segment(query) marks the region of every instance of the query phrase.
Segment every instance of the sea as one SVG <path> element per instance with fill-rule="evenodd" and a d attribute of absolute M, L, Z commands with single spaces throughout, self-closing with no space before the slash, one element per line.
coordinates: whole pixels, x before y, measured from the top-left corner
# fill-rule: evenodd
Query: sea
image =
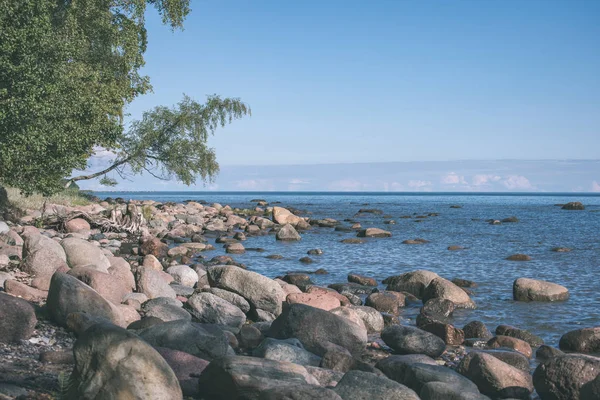
<path fill-rule="evenodd" d="M 347 281 L 348 273 L 356 273 L 376 278 L 379 283 L 387 277 L 421 269 L 433 271 L 448 279 L 461 278 L 476 282 L 472 297 L 478 307 L 474 310 L 459 310 L 454 313 L 453 324 L 461 328 L 470 321 L 477 320 L 484 322 L 492 332 L 501 324 L 513 325 L 541 336 L 548 345 L 557 346 L 561 336 L 568 331 L 585 327 L 600 326 L 600 194 L 578 193 L 527 194 L 517 193 L 358 193 L 304 192 L 188 192 L 94 192 L 100 198 L 108 197 L 166 202 L 202 201 L 243 208 L 255 207 L 251 200 L 260 199 L 302 211 L 300 215 L 318 219 L 333 218 L 348 226 L 351 219 L 361 223 L 362 227 L 379 227 L 391 232 L 393 237 L 368 239 L 364 244 L 343 244 L 340 240 L 356 236 L 355 232 L 343 233 L 330 228 L 314 228 L 303 233 L 301 242 L 277 242 L 273 235 L 250 237 L 243 243 L 246 248 L 264 248 L 264 252 L 249 251 L 234 258 L 252 270 L 272 278 L 296 271 L 312 271 L 323 267 L 328 275 L 312 275 L 313 282 L 322 285 Z M 513 301 L 512 290 L 514 280 L 521 277 L 550 281 L 567 287 L 571 293 L 568 301 L 550 303 Z M 414 324 L 420 305 L 405 307 L 400 317 L 402 324 Z M 579 200 L 587 208 L 582 211 L 563 210 L 557 205 Z M 310 249 L 323 249 L 323 255 L 310 256 L 315 262 L 307 265 L 299 261 Z M 505 260 L 509 255 L 521 253 L 531 256 L 531 261 L 519 262 Z M 429 243 L 418 245 L 401 244 L 405 239 L 425 238 Z M 518 223 L 489 224 L 490 219 L 499 220 L 515 216 Z M 362 208 L 380 209 L 384 214 L 356 214 Z M 216 244 L 217 250 L 210 252 L 210 256 L 225 254 L 222 244 Z M 571 252 L 554 252 L 554 247 L 569 247 Z M 283 259 L 276 260 L 265 258 L 271 254 L 281 254 Z M 463 246 L 465 250 L 449 251 L 448 247 L 454 245 Z M 385 224 L 391 218 L 396 224 Z"/>

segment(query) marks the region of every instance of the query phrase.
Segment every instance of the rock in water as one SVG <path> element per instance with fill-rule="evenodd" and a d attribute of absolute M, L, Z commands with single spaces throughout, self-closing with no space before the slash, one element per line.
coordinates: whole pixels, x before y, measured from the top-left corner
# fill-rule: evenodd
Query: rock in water
<path fill-rule="evenodd" d="M 320 356 L 325 355 L 327 343 L 333 343 L 347 349 L 352 353 L 358 353 L 364 350 L 367 340 L 367 333 L 366 329 L 345 318 L 320 309 L 301 304 L 292 304 L 272 323 L 267 336 L 279 339 L 298 338 L 306 349 Z"/>
<path fill-rule="evenodd" d="M 29 339 L 32 335 L 36 325 L 37 321 L 33 307 L 25 300 L 2 293 L 0 293 L 0 342 L 9 343 L 16 342 Z"/>
<path fill-rule="evenodd" d="M 71 378 L 70 388 L 66 398 L 74 399 L 182 399 L 182 392 L 177 378 L 167 363 L 156 350 L 135 335 L 124 329 L 108 324 L 96 324 L 91 327 L 79 338 L 74 347 L 75 365 Z"/>
<path fill-rule="evenodd" d="M 284 208 L 275 206 L 277 207 L 273 207 L 272 216 L 273 214 L 273 221 L 281 225 L 289 224 L 295 227 L 300 223 L 304 221 L 302 218 L 295 215 L 288 210 Z"/>
<path fill-rule="evenodd" d="M 433 279 L 424 291 L 423 296 L 423 301 L 426 302 L 430 299 L 437 298 L 450 300 L 455 304 L 456 308 L 462 308 L 473 309 L 477 307 L 474 302 L 465 291 L 450 281 L 440 277 Z"/>
<path fill-rule="evenodd" d="M 585 328 L 571 331 L 563 335 L 560 340 L 559 345 L 560 349 L 564 351 L 569 351 L 581 353 L 596 353 L 600 352 L 600 327 L 595 327 L 593 328 Z"/>
<path fill-rule="evenodd" d="M 296 241 L 301 240 L 301 236 L 291 224 L 286 224 L 277 232 L 276 237 L 277 240 L 286 241 Z"/>
<path fill-rule="evenodd" d="M 364 237 L 381 238 L 390 237 L 392 236 L 391 232 L 378 228 L 368 228 L 362 230 L 358 232 L 357 236 L 360 237 Z"/>
<path fill-rule="evenodd" d="M 560 285 L 554 283 L 538 280 L 526 278 L 517 278 L 513 284 L 513 298 L 517 301 L 543 301 L 547 302 L 558 301 L 566 301 L 569 297 L 569 293 L 568 289 Z"/>
<path fill-rule="evenodd" d="M 597 398 L 593 397 L 586 397 L 582 395 L 588 385 L 592 385 L 594 380 L 600 375 L 600 358 L 576 354 L 569 354 L 561 356 L 555 357 L 539 365 L 536 369 L 533 375 L 533 381 L 537 392 L 542 399 L 563 400 L 593 400 Z"/>
<path fill-rule="evenodd" d="M 439 278 L 439 275 L 433 272 L 425 270 L 418 270 L 411 272 L 405 273 L 401 275 L 389 277 L 384 280 L 383 283 L 388 285 L 385 290 L 401 292 L 407 292 L 415 296 L 420 299 L 422 298 L 426 288 L 434 279 Z"/>
<path fill-rule="evenodd" d="M 396 352 L 399 354 L 423 354 L 435 358 L 440 356 L 445 350 L 446 346 L 443 340 L 431 333 L 427 332 L 415 327 L 395 325 L 386 328 L 382 331 L 381 336 L 382 340 Z"/>
<path fill-rule="evenodd" d="M 211 362 L 207 368 L 203 370 L 199 380 L 200 391 L 207 399 L 218 400 L 246 399 L 251 400 L 258 399 L 262 391 L 293 385 L 303 384 L 318 385 L 318 381 L 302 366 L 293 363 L 243 356 L 227 356 Z"/>
<path fill-rule="evenodd" d="M 568 203 L 563 205 L 561 208 L 565 210 L 585 210 L 585 206 L 580 202 L 570 202 Z"/>

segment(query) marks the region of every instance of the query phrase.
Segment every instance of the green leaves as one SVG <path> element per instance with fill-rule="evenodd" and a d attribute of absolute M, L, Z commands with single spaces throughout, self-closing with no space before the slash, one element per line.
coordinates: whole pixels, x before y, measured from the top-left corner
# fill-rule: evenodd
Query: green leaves
<path fill-rule="evenodd" d="M 147 46 L 144 18 L 147 3 L 156 6 L 164 21 L 174 29 L 180 28 L 189 10 L 189 0 L 0 0 L 0 115 L 0 182 L 19 188 L 26 193 L 38 192 L 49 194 L 62 189 L 62 179 L 76 169 L 85 169 L 87 160 L 96 145 L 114 149 L 123 135 L 122 118 L 124 107 L 136 97 L 151 90 L 148 77 L 139 74 L 139 70 L 144 64 L 143 54 Z"/>

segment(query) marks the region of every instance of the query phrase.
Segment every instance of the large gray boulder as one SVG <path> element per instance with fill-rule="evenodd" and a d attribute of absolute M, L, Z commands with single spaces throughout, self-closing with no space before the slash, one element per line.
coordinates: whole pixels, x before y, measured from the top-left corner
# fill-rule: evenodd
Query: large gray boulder
<path fill-rule="evenodd" d="M 239 329 L 246 321 L 246 316 L 243 311 L 229 302 L 211 293 L 201 292 L 191 296 L 186 303 L 186 307 L 197 320 L 204 323 L 223 325 L 234 327 Z"/>
<path fill-rule="evenodd" d="M 306 366 L 319 366 L 322 358 L 304 349 L 301 343 L 296 339 L 291 339 L 279 340 L 271 338 L 265 338 L 260 344 L 251 354 L 255 357 L 259 357 L 279 361 L 284 361 Z"/>
<path fill-rule="evenodd" d="M 105 299 L 97 292 L 92 288 L 74 277 L 57 271 L 52 277 L 48 294 L 46 307 L 52 319 L 60 325 L 66 326 L 68 314 L 77 312 L 89 314 L 90 316 L 103 318 L 119 326 L 124 326 L 125 323 L 116 306 Z"/>
<path fill-rule="evenodd" d="M 592 400 L 596 398 L 588 397 L 584 396 L 586 386 L 592 386 L 594 381 L 600 374 L 600 358 L 577 354 L 567 354 L 552 358 L 544 363 L 540 364 L 536 369 L 533 375 L 533 381 L 537 392 L 543 400 Z"/>
<path fill-rule="evenodd" d="M 425 290 L 433 280 L 439 277 L 439 275 L 433 272 L 425 270 L 417 270 L 415 271 L 406 273 L 396 276 L 389 277 L 384 280 L 383 283 L 388 285 L 386 290 L 401 292 L 407 292 L 415 296 L 420 299 L 423 298 Z"/>
<path fill-rule="evenodd" d="M 11 343 L 29 339 L 33 334 L 37 321 L 34 309 L 31 304 L 24 300 L 4 293 L 0 293 L 0 342 L 7 343 Z"/>
<path fill-rule="evenodd" d="M 344 400 L 364 400 L 368 399 L 389 400 L 420 400 L 418 395 L 411 389 L 401 384 L 382 376 L 377 375 L 373 373 L 355 370 L 346 373 L 334 389 L 335 392 Z"/>
<path fill-rule="evenodd" d="M 332 343 L 344 347 L 352 353 L 360 353 L 365 349 L 367 338 L 367 331 L 362 327 L 345 318 L 320 309 L 301 304 L 292 304 L 284 310 L 282 314 L 272 323 L 267 336 L 279 339 L 298 338 L 307 350 L 321 356 L 326 352 L 327 343 Z"/>
<path fill-rule="evenodd" d="M 208 279 L 211 286 L 230 291 L 235 293 L 245 298 L 249 303 L 253 309 L 258 309 L 266 311 L 278 316 L 281 312 L 282 303 L 285 299 L 285 293 L 279 284 L 271 279 L 255 272 L 245 270 L 239 267 L 227 265 L 228 266 L 217 266 L 213 267 L 208 270 Z"/>
<path fill-rule="evenodd" d="M 434 359 L 423 354 L 410 354 L 408 355 L 392 355 L 381 360 L 376 363 L 375 367 L 384 373 L 388 378 L 401 383 L 404 379 L 405 374 L 408 367 L 414 364 L 418 364 L 437 365 Z"/>
<path fill-rule="evenodd" d="M 490 400 L 490 398 L 478 392 L 466 392 L 461 385 L 450 384 L 443 382 L 434 381 L 426 383 L 420 391 L 419 393 L 421 400 Z"/>
<path fill-rule="evenodd" d="M 419 393 L 425 385 L 430 382 L 442 382 L 446 384 L 460 387 L 463 392 L 479 393 L 477 386 L 471 381 L 465 377 L 451 369 L 445 366 L 415 363 L 408 366 L 405 371 L 403 379 L 400 383 L 402 383 Z"/>
<path fill-rule="evenodd" d="M 161 271 L 157 271 L 148 267 L 138 267 L 136 278 L 137 291 L 146 295 L 150 299 L 161 297 L 168 297 L 175 298 L 176 294 L 175 290 L 168 283 L 164 276 L 165 273 Z"/>
<path fill-rule="evenodd" d="M 514 300 L 527 302 L 532 301 L 548 302 L 557 301 L 566 301 L 569 297 L 569 290 L 563 286 L 553 283 L 545 281 L 526 278 L 517 278 L 513 284 L 513 296 Z"/>
<path fill-rule="evenodd" d="M 182 392 L 176 376 L 165 360 L 148 344 L 135 335 L 124 329 L 108 324 L 96 324 L 87 329 L 75 344 L 73 351 L 75 359 L 75 365 L 71 378 L 70 388 L 65 398 L 75 399 L 182 399 Z"/>
<path fill-rule="evenodd" d="M 63 248 L 59 243 L 48 237 L 37 233 L 24 234 L 23 257 L 21 265 L 21 269 L 25 272 L 38 278 L 37 281 L 41 283 L 41 287 L 37 285 L 39 289 L 47 290 L 49 286 L 49 282 L 52 275 L 57 269 L 69 269 L 66 260 L 66 255 Z"/>
<path fill-rule="evenodd" d="M 166 272 L 170 274 L 173 278 L 175 282 L 179 283 L 184 286 L 193 287 L 195 286 L 199 279 L 198 275 L 195 270 L 190 267 L 186 265 L 174 265 L 176 266 L 169 267 Z"/>
<path fill-rule="evenodd" d="M 185 352 L 206 360 L 210 361 L 233 353 L 233 349 L 229 345 L 226 335 L 221 329 L 213 325 L 193 323 L 181 320 L 177 320 L 154 325 L 138 332 L 139 336 L 154 347 L 163 347 Z"/>
<path fill-rule="evenodd" d="M 250 305 L 246 299 L 239 295 L 230 291 L 222 289 L 216 288 L 207 288 L 202 290 L 203 292 L 207 292 L 217 296 L 224 300 L 225 300 L 242 310 L 244 313 L 248 313 L 251 309 Z"/>
<path fill-rule="evenodd" d="M 93 266 L 103 272 L 108 272 L 108 269 L 111 265 L 107 257 L 103 252 L 101 248 L 85 240 L 73 237 L 62 239 L 61 244 L 66 255 L 68 265 L 72 268 L 77 267 L 88 267 Z"/>
<path fill-rule="evenodd" d="M 306 384 L 296 384 L 292 385 L 287 385 L 280 387 L 275 387 L 261 392 L 259 396 L 259 400 L 320 400 L 324 399 L 331 400 L 343 400 L 333 390 L 323 387 Z"/>
<path fill-rule="evenodd" d="M 277 240 L 286 241 L 296 241 L 301 240 L 301 236 L 291 224 L 286 224 L 277 232 L 276 237 Z"/>
<path fill-rule="evenodd" d="M 382 340 L 398 354 L 423 354 L 434 358 L 438 357 L 445 351 L 446 345 L 443 340 L 433 334 L 411 326 L 393 325 L 384 329 L 381 334 Z"/>
<path fill-rule="evenodd" d="M 227 356 L 211 362 L 207 368 L 202 371 L 199 380 L 200 391 L 207 399 L 218 400 L 246 399 L 250 400 L 259 399 L 262 392 L 277 388 L 299 384 L 303 385 L 308 384 L 318 386 L 318 382 L 303 366 L 287 362 L 278 361 L 259 358 L 239 356 Z"/>

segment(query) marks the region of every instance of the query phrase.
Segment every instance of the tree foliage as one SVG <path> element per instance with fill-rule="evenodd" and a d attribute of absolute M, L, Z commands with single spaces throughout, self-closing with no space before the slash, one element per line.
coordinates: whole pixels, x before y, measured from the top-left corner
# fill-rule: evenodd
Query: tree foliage
<path fill-rule="evenodd" d="M 144 113 L 141 120 L 132 122 L 130 129 L 118 140 L 117 155 L 112 165 L 101 171 L 88 175 L 77 176 L 67 181 L 67 186 L 72 182 L 104 176 L 100 183 L 113 186 L 116 182 L 105 175 L 109 172 L 115 170 L 122 174 L 132 173 L 137 174 L 146 172 L 160 179 L 168 180 L 174 178 L 187 185 L 194 184 L 199 176 L 204 181 L 210 181 L 218 173 L 219 169 L 214 149 L 207 147 L 208 137 L 213 134 L 217 128 L 251 113 L 250 108 L 239 99 L 223 98 L 216 95 L 208 96 L 206 104 L 201 104 L 186 96 L 173 108 L 161 106 Z"/>
<path fill-rule="evenodd" d="M 64 184 L 60 182 L 75 169 L 85 169 L 87 160 L 96 146 L 111 148 L 118 146 L 123 134 L 123 109 L 136 97 L 151 90 L 149 78 L 138 73 L 144 63 L 143 55 L 147 44 L 144 15 L 147 5 L 154 6 L 162 16 L 163 22 L 173 29 L 181 28 L 189 9 L 189 0 L 0 0 L 0 182 L 22 189 L 26 193 L 39 192 L 47 194 L 60 190 Z"/>

